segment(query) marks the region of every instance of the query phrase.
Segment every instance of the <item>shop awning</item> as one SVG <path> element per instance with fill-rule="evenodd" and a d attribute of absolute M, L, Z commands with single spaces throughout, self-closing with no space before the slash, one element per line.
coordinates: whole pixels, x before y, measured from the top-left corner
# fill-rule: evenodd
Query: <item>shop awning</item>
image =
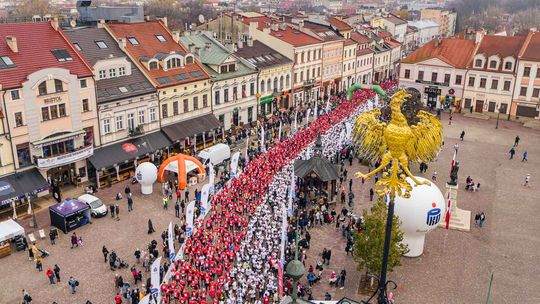
<path fill-rule="evenodd" d="M 118 143 L 94 150 L 94 154 L 89 159 L 90 163 L 98 170 L 111 167 L 116 164 L 120 164 L 134 159 L 140 156 L 148 154 L 164 148 L 172 144 L 162 132 L 158 131 L 150 134 L 146 134 L 140 137 L 134 138 Z"/>
<path fill-rule="evenodd" d="M 35 196 L 39 193 L 49 189 L 49 185 L 37 169 L 34 168 L 29 170 L 6 176 L 0 178 L 0 206 L 9 204 L 13 201 L 18 200 L 27 195 L 30 196 Z"/>
<path fill-rule="evenodd" d="M 178 123 L 162 127 L 162 130 L 172 143 L 173 142 L 183 140 L 187 137 L 189 137 L 213 130 L 214 129 L 221 128 L 222 126 L 218 119 L 212 114 L 207 114 L 202 116 L 179 122 Z"/>

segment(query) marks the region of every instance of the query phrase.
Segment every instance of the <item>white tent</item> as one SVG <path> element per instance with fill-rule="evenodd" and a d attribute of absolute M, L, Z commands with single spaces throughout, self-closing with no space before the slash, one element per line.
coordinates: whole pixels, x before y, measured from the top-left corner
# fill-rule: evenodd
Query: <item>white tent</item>
<path fill-rule="evenodd" d="M 2 242 L 10 239 L 14 237 L 19 235 L 24 236 L 25 234 L 24 228 L 18 224 L 18 223 L 11 219 L 1 222 L 0 223 L 0 242 Z"/>

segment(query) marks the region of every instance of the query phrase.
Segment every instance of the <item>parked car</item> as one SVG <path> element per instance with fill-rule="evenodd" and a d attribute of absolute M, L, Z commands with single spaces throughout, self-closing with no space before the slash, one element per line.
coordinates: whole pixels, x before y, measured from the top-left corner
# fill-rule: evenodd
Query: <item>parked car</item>
<path fill-rule="evenodd" d="M 101 217 L 107 215 L 108 211 L 108 208 L 104 205 L 100 199 L 92 195 L 88 194 L 83 194 L 85 195 L 82 195 L 77 199 L 85 203 L 90 207 L 91 211 L 91 216 L 94 217 Z"/>

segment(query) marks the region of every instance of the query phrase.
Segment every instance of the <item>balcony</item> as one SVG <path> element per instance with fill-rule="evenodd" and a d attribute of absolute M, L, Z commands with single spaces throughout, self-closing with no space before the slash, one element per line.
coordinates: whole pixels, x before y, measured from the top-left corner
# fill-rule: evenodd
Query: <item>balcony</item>
<path fill-rule="evenodd" d="M 34 157 L 34 161 L 36 165 L 39 169 L 48 169 L 54 167 L 60 166 L 78 161 L 79 160 L 87 158 L 93 155 L 93 145 L 87 145 L 89 146 L 82 147 L 70 152 L 59 155 L 48 157 Z"/>

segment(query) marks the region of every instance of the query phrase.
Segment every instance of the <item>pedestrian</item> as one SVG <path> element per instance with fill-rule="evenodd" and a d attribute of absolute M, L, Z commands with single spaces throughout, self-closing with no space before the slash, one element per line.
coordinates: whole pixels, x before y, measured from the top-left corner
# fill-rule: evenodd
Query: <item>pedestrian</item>
<path fill-rule="evenodd" d="M 129 195 L 127 200 L 128 202 L 128 212 L 134 211 L 133 210 L 133 200 L 131 196 L 132 195 Z"/>
<path fill-rule="evenodd" d="M 53 231 L 52 228 L 49 233 L 49 234 L 51 245 L 55 245 L 56 234 L 54 229 Z"/>
<path fill-rule="evenodd" d="M 70 277 L 69 282 L 68 280 L 68 285 L 69 285 L 71 289 L 71 293 L 74 294 L 76 293 L 76 288 L 79 284 L 79 283 L 74 277 Z"/>
<path fill-rule="evenodd" d="M 464 130 L 463 130 L 460 135 L 461 142 L 462 141 L 464 140 L 465 132 Z"/>
<path fill-rule="evenodd" d="M 75 232 L 74 231 L 71 237 L 71 249 L 75 248 L 74 247 L 74 246 L 78 247 L 78 238 Z"/>
<path fill-rule="evenodd" d="M 520 139 L 520 137 L 518 136 L 515 137 L 514 147 L 517 147 L 519 143 Z"/>
<path fill-rule="evenodd" d="M 374 193 L 373 187 L 372 189 L 371 187 L 369 191 L 370 201 L 373 201 Z"/>
<path fill-rule="evenodd" d="M 57 282 L 61 282 L 60 271 L 59 265 L 55 264 L 53 269 L 55 277 Z"/>
<path fill-rule="evenodd" d="M 151 219 L 149 219 L 148 222 L 148 234 L 150 234 L 156 231 L 154 229 L 153 227 Z"/>
<path fill-rule="evenodd" d="M 53 271 L 50 267 L 48 268 L 47 269 L 45 273 L 49 280 L 50 284 L 50 285 L 55 284 L 55 279 L 54 281 L 55 276 Z"/>
<path fill-rule="evenodd" d="M 111 218 L 114 218 L 115 216 L 115 208 L 114 204 L 112 204 L 109 206 Z"/>
<path fill-rule="evenodd" d="M 104 257 L 104 262 L 106 263 L 107 261 L 107 257 L 109 253 L 109 252 L 105 245 L 103 245 L 102 249 L 102 253 Z"/>
<path fill-rule="evenodd" d="M 119 218 L 119 206 L 117 202 L 115 205 L 115 211 L 116 219 L 117 221 L 121 220 Z"/>
<path fill-rule="evenodd" d="M 527 159 L 528 153 L 526 150 L 523 154 L 522 162 L 524 162 L 529 161 Z"/>
<path fill-rule="evenodd" d="M 32 298 L 30 294 L 24 289 L 22 290 L 23 296 L 23 304 L 30 304 L 32 302 Z"/>
<path fill-rule="evenodd" d="M 510 154 L 510 159 L 513 159 L 514 155 L 516 152 L 514 148 L 515 147 L 512 147 L 509 152 Z"/>
<path fill-rule="evenodd" d="M 166 210 L 168 209 L 168 197 L 166 194 L 163 198 L 163 209 Z"/>
<path fill-rule="evenodd" d="M 175 203 L 175 207 L 174 205 L 175 211 L 175 215 L 178 219 L 180 216 L 180 207 L 178 199 Z"/>
<path fill-rule="evenodd" d="M 525 187 L 529 186 L 530 176 L 532 175 L 528 174 L 527 174 L 525 178 L 525 182 L 524 186 L 527 186 Z"/>

